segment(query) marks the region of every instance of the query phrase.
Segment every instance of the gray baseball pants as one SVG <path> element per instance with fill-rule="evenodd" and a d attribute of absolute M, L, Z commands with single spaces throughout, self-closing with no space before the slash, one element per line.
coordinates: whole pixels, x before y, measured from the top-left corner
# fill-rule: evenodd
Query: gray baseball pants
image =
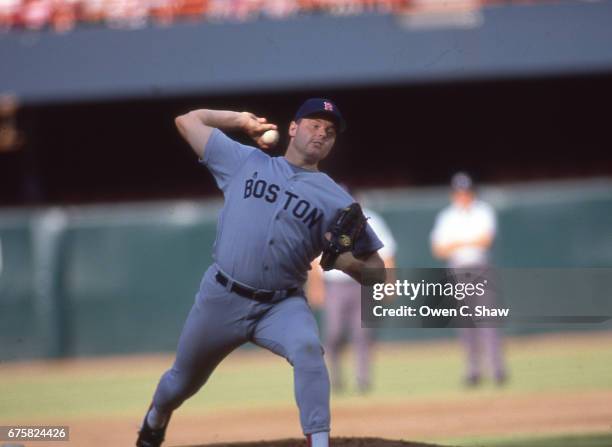
<path fill-rule="evenodd" d="M 272 303 L 262 303 L 233 293 L 217 282 L 214 276 L 217 270 L 214 264 L 206 271 L 194 304 L 187 318 L 179 340 L 175 361 L 171 369 L 164 373 L 157 387 L 153 400 L 154 406 L 162 413 L 169 414 L 202 387 L 218 364 L 230 353 L 238 347 L 250 341 L 286 359 L 294 368 L 294 392 L 300 415 L 300 420 L 304 435 L 330 430 L 330 413 L 329 404 L 330 386 L 316 321 L 304 296 L 291 296 Z"/>
<path fill-rule="evenodd" d="M 476 380 L 480 378 L 483 367 L 483 359 L 487 360 L 493 376 L 496 380 L 501 381 L 505 378 L 506 374 L 502 343 L 502 335 L 498 327 L 476 327 L 472 328 L 459 328 L 459 336 L 464 348 L 466 356 L 466 380 Z M 471 297 L 469 301 L 472 306 L 481 305 L 479 306 L 495 307 L 497 302 L 495 278 L 489 265 L 474 265 L 456 270 L 456 276 L 464 282 L 480 281 L 487 280 L 486 292 L 484 295 Z M 472 275 L 468 278 L 466 274 Z"/>

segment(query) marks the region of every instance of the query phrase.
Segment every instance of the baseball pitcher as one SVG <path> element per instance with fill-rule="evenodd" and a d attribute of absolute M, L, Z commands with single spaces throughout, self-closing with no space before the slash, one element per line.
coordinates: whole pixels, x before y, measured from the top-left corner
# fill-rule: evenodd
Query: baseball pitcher
<path fill-rule="evenodd" d="M 194 110 L 175 119 L 178 130 L 213 176 L 224 197 L 224 206 L 219 215 L 213 263 L 204 274 L 200 287 L 179 339 L 175 361 L 171 368 L 162 375 L 140 430 L 136 445 L 142 447 L 156 447 L 162 444 L 172 412 L 203 386 L 217 365 L 232 351 L 249 341 L 287 359 L 294 369 L 294 388 L 302 429 L 311 447 L 329 446 L 330 416 L 329 400 L 330 385 L 316 322 L 304 294 L 303 287 L 311 262 L 322 253 L 322 268 L 342 270 L 358 281 L 384 281 L 383 262 L 377 252 L 383 245 L 366 221 L 358 204 L 328 176 L 318 170 L 318 165 L 330 152 L 345 123 L 336 105 L 328 99 L 310 98 L 299 108 L 288 130 L 289 142 L 284 156 L 272 157 L 257 148 L 241 144 L 227 137 L 224 131 L 243 131 L 263 149 L 271 148 L 262 135 L 277 126 L 249 112 Z M 381 269 L 379 275 L 365 275 L 365 268 Z"/>

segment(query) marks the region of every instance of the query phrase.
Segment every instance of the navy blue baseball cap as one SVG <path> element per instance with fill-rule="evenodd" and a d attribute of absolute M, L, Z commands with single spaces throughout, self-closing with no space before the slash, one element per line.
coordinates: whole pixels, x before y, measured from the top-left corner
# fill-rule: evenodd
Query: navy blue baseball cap
<path fill-rule="evenodd" d="M 327 115 L 336 125 L 339 132 L 343 132 L 346 128 L 346 123 L 336 105 L 330 100 L 323 98 L 310 98 L 305 101 L 296 112 L 294 119 L 296 121 L 303 118 L 315 115 Z"/>

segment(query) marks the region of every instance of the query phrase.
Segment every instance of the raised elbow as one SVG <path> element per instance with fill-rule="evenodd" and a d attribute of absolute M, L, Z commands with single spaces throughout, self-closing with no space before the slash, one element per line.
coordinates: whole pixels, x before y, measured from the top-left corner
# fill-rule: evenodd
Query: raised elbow
<path fill-rule="evenodd" d="M 176 117 L 174 121 L 176 126 L 178 130 L 180 130 L 184 129 L 184 124 L 187 114 L 183 114 L 185 115 L 180 115 Z"/>

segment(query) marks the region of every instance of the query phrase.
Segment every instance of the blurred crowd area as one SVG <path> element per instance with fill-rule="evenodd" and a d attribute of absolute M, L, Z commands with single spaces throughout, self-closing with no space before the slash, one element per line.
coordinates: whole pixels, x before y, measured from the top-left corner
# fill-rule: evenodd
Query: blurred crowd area
<path fill-rule="evenodd" d="M 101 26 L 122 29 L 138 29 L 148 25 L 167 26 L 177 21 L 244 22 L 261 18 L 276 19 L 280 20 L 300 15 L 324 14 L 331 15 L 354 15 L 368 13 L 402 13 L 421 6 L 424 2 L 452 8 L 456 4 L 468 3 L 475 6 L 485 3 L 498 3 L 506 0 L 0 0 L 0 32 L 50 30 L 60 33 L 68 32 L 76 27 Z M 509 0 L 524 3 L 531 0 Z"/>

